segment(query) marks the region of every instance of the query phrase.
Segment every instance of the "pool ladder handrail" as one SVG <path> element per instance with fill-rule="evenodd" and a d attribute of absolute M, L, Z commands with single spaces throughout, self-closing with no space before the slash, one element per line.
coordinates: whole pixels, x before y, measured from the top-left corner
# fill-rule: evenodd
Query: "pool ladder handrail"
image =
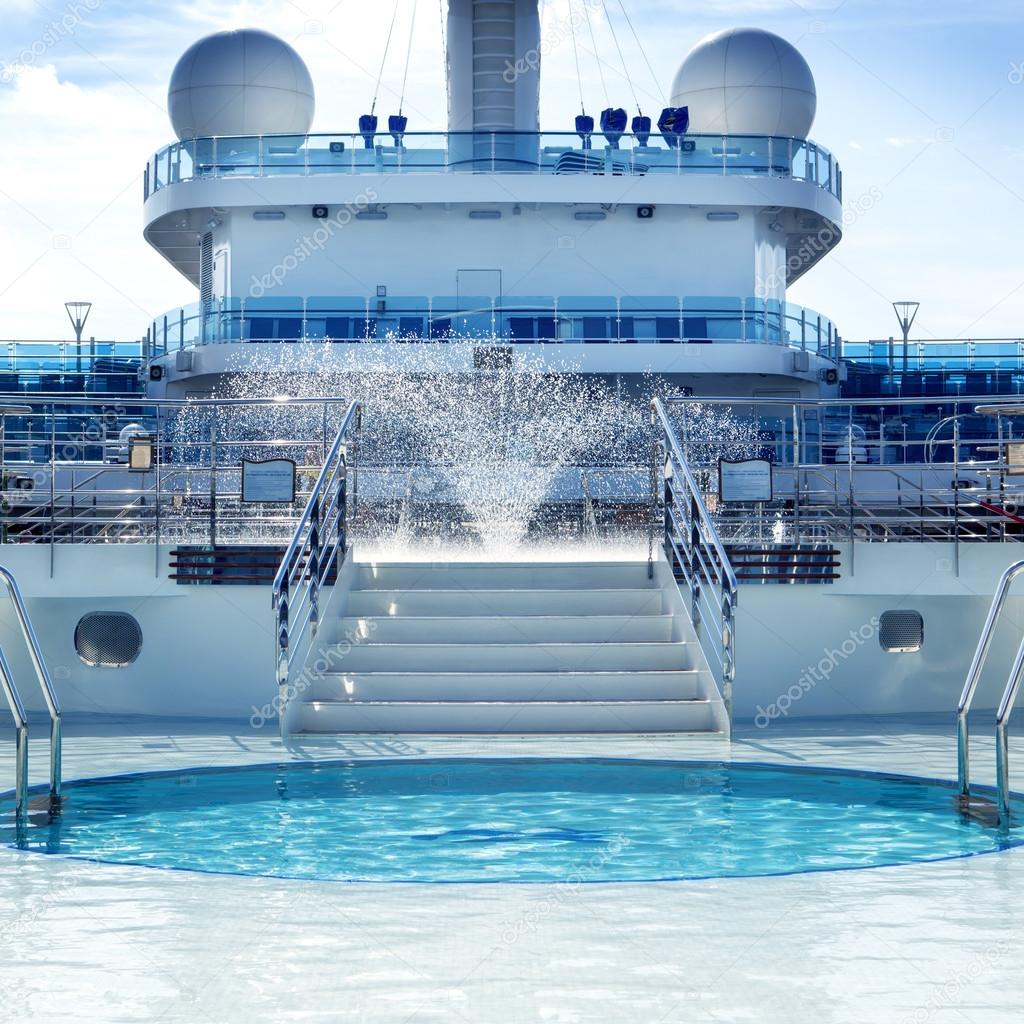
<path fill-rule="evenodd" d="M 968 803 L 970 796 L 969 736 L 968 718 L 978 683 L 989 654 L 995 631 L 1012 584 L 1016 578 L 1024 572 L 1024 559 L 1011 564 L 1003 573 L 998 584 L 959 700 L 957 712 L 957 737 L 959 798 L 962 804 Z M 999 828 L 1005 832 L 1010 826 L 1010 799 L 1008 753 L 1008 724 L 1024 675 L 1024 638 L 1022 638 L 997 710 L 996 724 L 997 811 Z"/>
<path fill-rule="evenodd" d="M 34 629 L 20 588 L 12 572 L 0 565 L 0 579 L 6 587 L 27 646 L 50 719 L 50 810 L 59 808 L 61 793 L 62 749 L 62 726 L 60 706 Z M 28 718 L 7 657 L 0 647 L 0 684 L 15 722 L 16 732 L 16 762 L 15 815 L 19 822 L 26 821 L 28 810 Z"/>

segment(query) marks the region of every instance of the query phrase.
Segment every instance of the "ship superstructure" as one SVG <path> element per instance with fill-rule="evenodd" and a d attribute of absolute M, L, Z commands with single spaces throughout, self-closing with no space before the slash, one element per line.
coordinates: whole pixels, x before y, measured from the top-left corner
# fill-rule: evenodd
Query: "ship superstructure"
<path fill-rule="evenodd" d="M 199 291 L 197 304 L 159 318 L 149 329 L 149 354 L 163 395 L 207 392 L 224 372 L 246 365 L 246 343 L 325 342 L 325 363 L 353 345 L 393 337 L 425 343 L 459 339 L 529 351 L 557 368 L 570 360 L 578 372 L 625 376 L 654 372 L 699 394 L 835 395 L 840 371 L 840 337 L 827 317 L 786 303 L 786 289 L 841 240 L 842 174 L 832 154 L 808 139 L 815 107 L 814 79 L 799 52 L 778 37 L 755 29 L 720 33 L 701 42 L 682 64 L 663 115 L 642 117 L 616 108 L 548 133 L 538 124 L 540 63 L 516 55 L 540 53 L 538 0 L 454 1 L 447 14 L 449 131 L 408 130 L 406 119 L 363 117 L 358 130 L 312 133 L 313 83 L 299 56 L 284 43 L 258 32 L 224 33 L 199 42 L 181 59 L 170 84 L 171 114 L 179 140 L 155 154 L 145 173 L 145 236 Z M 474 346 L 438 346 L 438 365 L 472 370 Z"/>

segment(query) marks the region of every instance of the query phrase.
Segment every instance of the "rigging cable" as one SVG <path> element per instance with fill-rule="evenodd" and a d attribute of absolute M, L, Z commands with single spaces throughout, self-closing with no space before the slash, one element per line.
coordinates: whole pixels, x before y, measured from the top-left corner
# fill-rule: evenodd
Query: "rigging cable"
<path fill-rule="evenodd" d="M 606 83 L 603 71 L 602 63 L 597 46 L 590 13 L 590 0 L 583 0 L 583 5 L 586 17 L 589 33 L 591 38 L 594 56 L 597 64 L 598 71 L 606 106 L 610 106 L 610 101 Z"/>
<path fill-rule="evenodd" d="M 585 106 L 583 96 L 583 91 L 579 60 L 578 48 L 575 30 L 573 7 L 573 0 L 567 0 L 569 11 L 569 24 L 571 33 L 579 93 L 580 101 L 581 113 L 585 115 Z"/>
<path fill-rule="evenodd" d="M 608 11 L 606 0 L 601 0 L 605 16 L 614 41 L 615 47 L 637 109 L 639 114 L 643 114 L 624 56 L 618 40 L 616 32 Z"/>
<path fill-rule="evenodd" d="M 386 40 L 384 52 L 381 62 L 370 112 L 371 117 L 374 114 L 386 61 L 398 12 L 399 0 L 396 0 Z"/>
<path fill-rule="evenodd" d="M 399 116 L 403 115 L 404 100 L 410 63 L 416 18 L 418 0 L 414 0 L 409 34 L 407 51 L 400 98 L 399 109 Z"/>
<path fill-rule="evenodd" d="M 448 72 L 446 27 L 444 9 L 444 0 L 439 0 L 440 29 L 441 34 L 443 69 L 442 82 L 447 82 Z"/>
<path fill-rule="evenodd" d="M 653 81 L 658 95 L 659 93 L 664 101 L 665 95 L 660 82 L 655 74 L 642 43 L 625 8 L 624 0 L 618 0 L 620 8 L 644 60 Z"/>

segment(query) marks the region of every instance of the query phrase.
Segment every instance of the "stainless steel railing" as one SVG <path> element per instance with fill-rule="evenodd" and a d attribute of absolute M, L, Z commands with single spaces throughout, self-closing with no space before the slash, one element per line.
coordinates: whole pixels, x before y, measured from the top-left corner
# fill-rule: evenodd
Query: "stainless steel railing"
<path fill-rule="evenodd" d="M 958 786 L 960 803 L 965 807 L 969 805 L 970 797 L 969 734 L 969 715 L 979 681 L 990 651 L 996 627 L 1014 580 L 1024 572 L 1024 559 L 1010 565 L 1003 573 L 998 584 L 969 669 L 957 709 Z M 998 815 L 1000 828 L 1009 828 L 1010 815 L 1007 737 L 1007 726 L 1024 674 L 1024 639 L 1021 640 L 998 710 L 996 723 Z"/>
<path fill-rule="evenodd" d="M 0 580 L 6 587 L 31 659 L 50 719 L 50 811 L 59 809 L 61 794 L 62 727 L 60 706 L 34 629 L 21 591 L 13 574 L 6 567 L 0 566 Z M 10 665 L 4 653 L 0 649 L 0 683 L 14 719 L 17 733 L 16 758 L 16 817 L 20 822 L 26 818 L 28 807 L 27 789 L 28 765 L 28 719 Z"/>
<path fill-rule="evenodd" d="M 655 456 L 659 465 L 664 466 L 664 544 L 666 556 L 673 571 L 678 567 L 690 594 L 690 613 L 693 627 L 711 665 L 717 664 L 723 699 L 731 723 L 732 717 L 732 692 L 735 675 L 735 632 L 738 582 L 730 560 L 677 438 L 675 428 L 661 400 L 655 399 L 652 404 L 652 416 L 656 432 L 655 445 L 660 447 Z"/>
<path fill-rule="evenodd" d="M 285 711 L 288 701 L 288 683 L 294 653 L 301 644 L 308 629 L 311 638 L 315 636 L 319 621 L 319 595 L 333 569 L 338 568 L 347 550 L 349 457 L 350 449 L 361 426 L 362 405 L 353 401 L 344 417 L 286 551 L 274 580 L 272 594 L 272 605 L 275 612 L 275 659 L 280 701 L 279 712 L 283 728 Z"/>

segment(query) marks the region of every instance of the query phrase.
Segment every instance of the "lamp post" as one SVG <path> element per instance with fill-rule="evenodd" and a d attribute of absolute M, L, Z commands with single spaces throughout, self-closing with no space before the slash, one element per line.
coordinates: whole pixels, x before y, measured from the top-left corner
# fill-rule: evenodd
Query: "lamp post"
<path fill-rule="evenodd" d="M 918 311 L 920 303 L 915 301 L 897 301 L 893 303 L 893 307 L 899 320 L 903 336 L 902 371 L 906 372 L 908 368 L 908 357 L 909 333 Z"/>
<path fill-rule="evenodd" d="M 76 339 L 76 371 L 80 373 L 82 368 L 81 361 L 82 353 L 81 349 L 82 335 L 92 306 L 91 302 L 77 301 L 65 302 L 65 307 L 74 328 Z"/>

